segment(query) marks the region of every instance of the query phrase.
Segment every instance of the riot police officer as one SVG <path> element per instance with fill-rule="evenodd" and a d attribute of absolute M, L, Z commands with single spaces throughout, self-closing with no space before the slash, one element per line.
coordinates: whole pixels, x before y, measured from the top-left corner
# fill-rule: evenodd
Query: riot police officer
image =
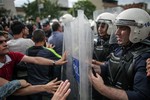
<path fill-rule="evenodd" d="M 141 9 L 137 8 L 132 8 L 124 11 L 119 14 L 116 19 L 115 24 L 117 25 L 117 29 L 116 33 L 118 44 L 122 46 L 122 48 L 120 48 L 116 49 L 116 52 L 113 52 L 109 61 L 102 66 L 100 66 L 101 73 L 94 76 L 91 72 L 91 76 L 90 78 L 95 89 L 101 94 L 107 98 L 108 99 L 103 99 L 106 100 L 110 99 L 117 100 L 150 100 L 150 81 L 147 77 L 146 74 L 146 59 L 150 57 L 150 41 L 147 39 L 149 35 L 150 31 L 150 18 L 149 14 L 145 11 Z"/>
<path fill-rule="evenodd" d="M 113 34 L 113 33 L 115 29 L 114 25 L 113 25 L 115 18 L 115 16 L 113 14 L 106 12 L 101 14 L 97 17 L 96 21 L 97 25 L 97 31 L 98 35 L 96 40 L 94 44 L 94 53 L 93 58 L 99 61 L 104 61 L 108 60 L 108 57 L 111 51 L 112 51 L 109 43 L 110 35 Z"/>

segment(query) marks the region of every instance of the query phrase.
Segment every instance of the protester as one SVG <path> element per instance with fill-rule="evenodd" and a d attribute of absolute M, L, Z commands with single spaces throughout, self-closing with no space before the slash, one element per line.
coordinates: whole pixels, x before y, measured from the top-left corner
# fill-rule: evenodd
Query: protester
<path fill-rule="evenodd" d="M 52 25 L 52 34 L 48 39 L 48 43 L 53 44 L 55 46 L 54 49 L 58 54 L 62 55 L 63 42 L 63 38 L 62 27 L 59 22 L 54 22 Z"/>
<path fill-rule="evenodd" d="M 45 21 L 47 22 L 43 23 L 42 27 L 43 26 L 44 33 L 45 31 L 46 38 L 46 42 L 48 42 L 48 38 L 50 37 L 52 32 L 51 27 L 49 21 Z"/>
<path fill-rule="evenodd" d="M 7 43 L 6 37 L 5 39 L 4 34 L 0 34 L 0 77 L 3 79 L 0 79 L 0 86 L 1 86 L 5 84 L 12 79 L 13 72 L 16 64 L 17 64 L 21 61 L 28 62 L 28 63 L 32 63 L 44 65 L 61 65 L 67 62 L 66 59 L 66 53 L 64 53 L 64 54 L 60 60 L 55 61 L 47 59 L 40 57 L 30 57 L 17 52 L 9 52 L 8 47 L 6 41 Z M 29 86 L 18 91 L 17 91 L 19 95 L 32 94 L 32 93 L 45 92 L 45 91 L 47 92 L 51 92 L 51 94 L 57 87 L 57 86 L 60 82 L 56 80 L 55 80 L 51 82 L 50 82 L 45 85 L 39 85 L 33 86 Z M 53 89 L 54 87 L 54 90 Z"/>
<path fill-rule="evenodd" d="M 48 43 L 52 44 L 52 45 L 56 47 L 52 48 L 60 55 L 62 55 L 63 45 L 63 38 L 62 27 L 59 22 L 53 22 L 52 26 L 52 30 L 53 30 L 52 34 L 48 39 Z M 61 67 L 55 67 L 54 69 L 55 77 L 58 77 L 56 78 L 61 79 Z"/>
<path fill-rule="evenodd" d="M 7 83 L 0 87 L 0 100 L 2 100 L 8 96 L 12 94 L 17 90 L 21 88 L 22 88 L 26 87 L 30 85 L 30 83 L 29 83 L 24 80 L 15 80 L 11 81 Z M 4 80 L 1 78 L 0 78 L 0 79 Z"/>
<path fill-rule="evenodd" d="M 30 85 L 29 83 L 24 80 L 14 80 L 12 81 L 11 81 L 7 83 L 1 87 L 0 88 L 0 99 L 3 100 L 8 96 L 12 94 L 17 90 L 21 88 L 24 88 Z M 69 94 L 71 90 L 69 89 L 70 83 L 67 79 L 65 82 L 61 82 L 61 83 L 58 88 L 56 92 L 54 94 L 53 98 L 50 100 L 66 100 L 66 99 Z"/>
<path fill-rule="evenodd" d="M 70 94 L 71 90 L 69 87 L 70 85 L 70 81 L 69 83 L 67 79 L 66 81 L 61 83 L 58 88 L 53 97 L 51 100 L 66 100 L 67 96 Z"/>
<path fill-rule="evenodd" d="M 26 50 L 26 55 L 33 57 L 41 57 L 54 60 L 57 60 L 61 58 L 61 56 L 55 52 L 52 48 L 48 48 L 44 47 L 46 36 L 44 31 L 40 29 L 38 29 L 33 32 L 33 36 L 32 38 L 35 43 L 35 45 Z M 33 84 L 31 85 L 45 84 L 52 80 L 53 79 L 55 78 L 53 76 L 56 74 L 53 71 L 54 67 L 57 67 L 55 66 L 51 66 L 51 67 L 48 65 L 40 65 L 31 63 L 27 63 L 26 68 L 27 66 L 27 71 L 28 75 L 27 79 L 29 83 Z M 34 94 L 27 96 L 31 99 L 29 100 L 50 100 L 50 99 L 52 96 L 52 94 L 47 93 L 43 92 L 41 93 Z"/>

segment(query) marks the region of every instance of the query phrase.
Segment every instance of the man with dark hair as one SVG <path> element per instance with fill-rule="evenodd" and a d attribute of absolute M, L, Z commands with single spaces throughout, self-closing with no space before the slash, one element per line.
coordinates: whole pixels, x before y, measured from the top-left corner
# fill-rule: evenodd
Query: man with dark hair
<path fill-rule="evenodd" d="M 36 17 L 36 29 L 42 29 L 41 25 L 40 21 L 41 23 L 40 17 Z"/>
<path fill-rule="evenodd" d="M 28 56 L 37 57 L 43 57 L 48 59 L 52 59 L 55 60 L 61 58 L 61 56 L 55 52 L 52 48 L 45 48 L 44 45 L 46 37 L 44 31 L 39 29 L 33 32 L 33 36 L 32 38 L 35 43 L 35 46 L 33 46 L 28 49 L 27 50 L 27 54 Z M 33 85 L 45 84 L 52 80 L 53 78 L 53 74 L 56 74 L 54 73 L 53 72 L 53 67 L 47 67 L 50 65 L 41 65 L 29 63 L 27 65 L 28 78 L 27 78 L 29 83 L 31 83 Z M 52 96 L 52 94 L 49 94 L 45 92 L 41 92 L 43 93 L 39 93 L 28 96 L 30 97 L 30 100 L 50 100 L 50 99 Z"/>
<path fill-rule="evenodd" d="M 52 25 L 52 29 L 53 31 L 51 36 L 49 37 L 48 42 L 49 43 L 55 46 L 53 49 L 60 55 L 62 55 L 63 40 L 62 26 L 61 26 L 59 22 L 54 22 Z M 56 67 L 58 68 L 54 68 L 55 77 L 58 77 L 60 80 L 61 76 L 61 67 Z"/>
<path fill-rule="evenodd" d="M 20 52 L 24 54 L 25 54 L 26 50 L 30 47 L 34 45 L 34 43 L 31 39 L 27 39 L 23 38 L 24 34 L 28 34 L 29 32 L 27 31 L 29 31 L 27 27 L 21 22 L 17 21 L 15 21 L 11 26 L 11 31 L 12 29 L 14 39 L 10 40 L 7 42 L 9 47 L 10 52 L 11 51 L 15 51 Z"/>
<path fill-rule="evenodd" d="M 12 80 L 12 76 L 14 72 L 15 65 L 16 65 L 21 61 L 43 65 L 61 65 L 65 63 L 66 63 L 66 54 L 64 54 L 60 60 L 56 61 L 40 57 L 32 57 L 25 55 L 22 54 L 18 52 L 9 52 L 6 38 L 5 39 L 4 34 L 0 34 L 0 78 L 1 76 L 0 81 L 0 86 L 4 85 L 5 84 L 9 81 Z M 53 93 L 56 89 L 58 85 L 61 82 L 54 80 L 50 82 L 45 85 L 34 85 L 34 86 L 32 85 L 25 88 L 23 88 L 19 90 L 14 94 L 18 95 L 26 95 L 34 93 L 43 92 L 47 91 L 45 92 Z"/>
<path fill-rule="evenodd" d="M 43 29 L 45 33 L 46 37 L 46 41 L 48 41 L 48 39 L 51 35 L 51 33 L 52 33 L 50 24 L 47 20 L 45 23 L 43 23 L 42 27 L 43 25 Z"/>
<path fill-rule="evenodd" d="M 31 40 L 32 36 L 32 32 L 34 31 L 33 24 L 27 24 L 27 28 L 29 29 L 29 35 L 28 33 L 27 38 L 30 38 Z"/>
<path fill-rule="evenodd" d="M 20 34 L 21 33 L 23 29 L 25 29 L 26 26 L 22 23 L 18 21 L 17 21 L 13 22 L 13 24 L 11 26 L 11 30 L 13 31 L 13 35 Z"/>
<path fill-rule="evenodd" d="M 15 52 L 19 52 L 25 54 L 27 49 L 35 44 L 34 43 L 31 39 L 28 39 L 24 38 L 25 33 L 27 35 L 29 32 L 28 28 L 21 22 L 17 21 L 16 21 L 12 23 L 11 28 L 13 35 L 14 39 L 9 40 L 7 43 L 9 47 L 9 50 Z M 26 79 L 27 75 L 26 67 L 21 67 L 18 65 L 16 66 L 19 66 L 15 68 L 15 71 L 14 75 L 15 73 L 15 78 L 20 79 Z"/>
<path fill-rule="evenodd" d="M 62 52 L 63 40 L 62 27 L 59 22 L 54 22 L 52 25 L 52 29 L 53 31 L 51 36 L 49 37 L 48 42 L 49 43 L 55 45 L 54 49 L 58 54 L 62 55 Z"/>

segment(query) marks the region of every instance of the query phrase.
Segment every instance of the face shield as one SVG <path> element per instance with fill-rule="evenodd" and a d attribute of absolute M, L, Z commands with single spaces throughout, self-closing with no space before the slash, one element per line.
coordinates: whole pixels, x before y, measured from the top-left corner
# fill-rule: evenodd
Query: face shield
<path fill-rule="evenodd" d="M 142 23 L 138 23 L 134 21 L 136 20 L 131 20 L 119 19 L 120 20 L 116 20 L 115 23 L 116 26 L 132 26 L 140 28 L 144 27 L 143 26 L 143 24 Z"/>
<path fill-rule="evenodd" d="M 109 35 L 113 32 L 114 32 L 114 29 L 113 24 L 111 20 L 104 19 L 100 19 L 99 21 L 98 19 L 97 25 L 98 35 L 102 37 L 106 37 L 104 36 Z"/>
<path fill-rule="evenodd" d="M 144 24 L 140 23 L 138 23 L 134 20 L 127 20 L 123 19 L 119 19 L 115 21 L 115 25 L 118 26 L 126 26 L 130 27 L 130 34 L 129 39 L 132 43 L 136 43 L 140 41 L 141 38 L 143 38 L 144 34 L 141 34 L 141 29 L 143 29 Z"/>

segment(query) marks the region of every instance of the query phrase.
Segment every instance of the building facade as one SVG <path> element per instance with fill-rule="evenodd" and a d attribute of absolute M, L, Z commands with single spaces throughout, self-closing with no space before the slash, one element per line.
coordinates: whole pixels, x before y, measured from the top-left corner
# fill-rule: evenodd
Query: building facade
<path fill-rule="evenodd" d="M 17 15 L 16 10 L 14 3 L 14 0 L 0 0 L 0 8 L 2 8 L 2 7 L 8 10 L 10 10 L 10 14 L 13 15 Z"/>
<path fill-rule="evenodd" d="M 96 6 L 96 10 L 103 9 L 104 7 L 103 8 L 103 4 L 102 0 L 90 0 L 90 2 L 91 2 Z"/>
<path fill-rule="evenodd" d="M 63 7 L 68 8 L 69 6 L 69 0 L 51 0 L 49 1 L 54 2 L 58 1 L 58 5 L 59 3 L 61 7 Z"/>

